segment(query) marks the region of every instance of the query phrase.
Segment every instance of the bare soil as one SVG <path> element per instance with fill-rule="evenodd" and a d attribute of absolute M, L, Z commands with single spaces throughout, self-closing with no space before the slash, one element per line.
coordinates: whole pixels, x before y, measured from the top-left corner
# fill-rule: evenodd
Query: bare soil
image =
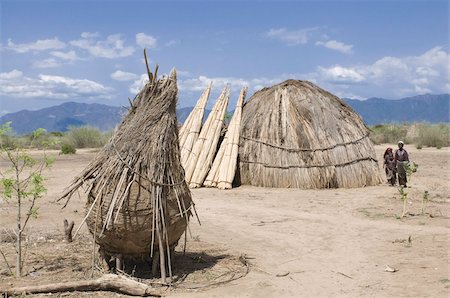
<path fill-rule="evenodd" d="M 185 254 L 182 240 L 177 248 L 174 266 L 175 288 L 159 287 L 163 295 L 177 297 L 450 297 L 450 264 L 449 260 L 450 234 L 450 148 L 426 148 L 419 150 L 407 145 L 411 159 L 419 164 L 418 172 L 413 175 L 408 188 L 408 215 L 400 219 L 403 204 L 396 188 L 384 184 L 378 186 L 354 189 L 303 190 L 293 189 L 274 189 L 243 186 L 227 191 L 206 188 L 191 190 L 202 225 L 192 220 Z M 75 156 L 58 156 L 54 167 L 46 173 L 48 193 L 39 203 L 39 217 L 29 222 L 25 252 L 25 276 L 19 279 L 11 276 L 4 261 L 0 255 L 0 291 L 9 287 L 84 279 L 91 277 L 93 242 L 85 226 L 72 244 L 63 242 L 63 219 L 75 220 L 75 228 L 82 220 L 85 210 L 85 198 L 74 196 L 66 208 L 61 209 L 63 204 L 54 202 L 64 189 L 95 155 L 95 150 L 79 150 Z M 14 245 L 15 205 L 11 202 L 0 202 L 0 246 L 14 272 Z M 78 292 L 51 295 L 70 297 L 116 297 L 120 294 L 107 292 L 87 293 Z M 157 282 L 157 279 L 150 279 L 146 270 L 137 268 L 133 275 L 143 278 L 143 282 Z M 430 202 L 422 215 L 421 208 L 423 194 L 426 189 L 430 194 Z M 388 145 L 376 146 L 378 157 Z M 398 271 L 386 272 L 386 265 Z M 102 273 L 96 268 L 94 277 Z M 37 157 L 42 152 L 33 152 Z"/>

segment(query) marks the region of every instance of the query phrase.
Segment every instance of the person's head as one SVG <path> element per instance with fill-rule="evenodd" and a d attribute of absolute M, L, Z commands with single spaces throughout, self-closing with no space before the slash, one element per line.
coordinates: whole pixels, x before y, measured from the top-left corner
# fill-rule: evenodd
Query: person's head
<path fill-rule="evenodd" d="M 404 142 L 403 141 L 399 141 L 398 143 L 398 147 L 399 149 L 403 149 L 404 145 Z"/>
<path fill-rule="evenodd" d="M 385 158 L 387 155 L 393 155 L 393 149 L 390 147 L 388 147 L 385 152 L 384 155 Z"/>

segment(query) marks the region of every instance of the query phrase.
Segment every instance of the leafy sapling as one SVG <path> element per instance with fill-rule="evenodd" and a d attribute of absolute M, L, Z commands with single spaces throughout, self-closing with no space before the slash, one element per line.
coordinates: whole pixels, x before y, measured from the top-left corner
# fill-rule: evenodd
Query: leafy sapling
<path fill-rule="evenodd" d="M 0 157 L 7 162 L 9 166 L 5 169 L 0 169 L 0 193 L 3 199 L 8 202 L 13 201 L 17 205 L 16 214 L 16 225 L 15 234 L 17 235 L 16 242 L 16 276 L 21 278 L 23 269 L 22 250 L 22 242 L 25 229 L 30 219 L 38 217 L 38 211 L 37 200 L 45 194 L 47 189 L 44 184 L 45 178 L 42 174 L 44 170 L 52 166 L 54 159 L 46 155 L 45 151 L 42 159 L 38 160 L 31 156 L 27 149 L 23 148 L 16 144 L 13 146 L 4 146 L 2 142 L 0 145 Z M 0 137 L 12 131 L 10 122 L 0 125 Z M 33 145 L 33 142 L 37 140 L 45 131 L 44 129 L 39 129 L 32 133 L 32 140 L 30 144 L 30 149 Z"/>

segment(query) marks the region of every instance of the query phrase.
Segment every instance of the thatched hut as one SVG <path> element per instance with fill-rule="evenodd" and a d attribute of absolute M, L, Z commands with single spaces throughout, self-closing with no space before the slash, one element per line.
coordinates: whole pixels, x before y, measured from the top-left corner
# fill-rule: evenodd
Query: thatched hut
<path fill-rule="evenodd" d="M 175 112 L 177 97 L 176 73 L 174 69 L 168 77 L 158 79 L 149 72 L 149 81 L 131 104 L 130 110 L 108 143 L 100 151 L 96 157 L 66 191 L 62 198 L 68 198 L 83 185 L 87 191 L 86 220 L 89 230 L 105 256 L 111 256 L 121 259 L 149 259 L 156 255 L 153 259 L 160 261 L 161 275 L 165 278 L 166 263 L 169 263 L 169 275 L 171 275 L 170 254 L 186 228 L 193 205 L 189 189 L 185 181 L 184 172 L 180 160 L 177 119 Z"/>
<path fill-rule="evenodd" d="M 239 152 L 239 167 L 240 183 L 258 186 L 285 188 L 320 188 L 359 187 L 380 184 L 379 170 L 373 145 L 369 138 L 369 131 L 359 115 L 352 110 L 348 105 L 334 95 L 307 81 L 288 80 L 269 88 L 265 88 L 255 93 L 244 106 L 242 119 Z"/>

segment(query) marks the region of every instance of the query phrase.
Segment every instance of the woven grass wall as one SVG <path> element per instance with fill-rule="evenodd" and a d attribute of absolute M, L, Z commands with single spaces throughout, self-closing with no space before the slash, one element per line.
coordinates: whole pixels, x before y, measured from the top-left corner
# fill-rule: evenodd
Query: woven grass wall
<path fill-rule="evenodd" d="M 381 179 L 373 145 L 368 136 L 369 131 L 359 115 L 336 96 L 307 81 L 289 80 L 269 88 L 265 88 L 255 93 L 244 106 L 242 120 L 239 153 L 239 167 L 240 183 L 257 186 L 287 188 L 322 188 L 359 187 L 379 184 Z"/>

